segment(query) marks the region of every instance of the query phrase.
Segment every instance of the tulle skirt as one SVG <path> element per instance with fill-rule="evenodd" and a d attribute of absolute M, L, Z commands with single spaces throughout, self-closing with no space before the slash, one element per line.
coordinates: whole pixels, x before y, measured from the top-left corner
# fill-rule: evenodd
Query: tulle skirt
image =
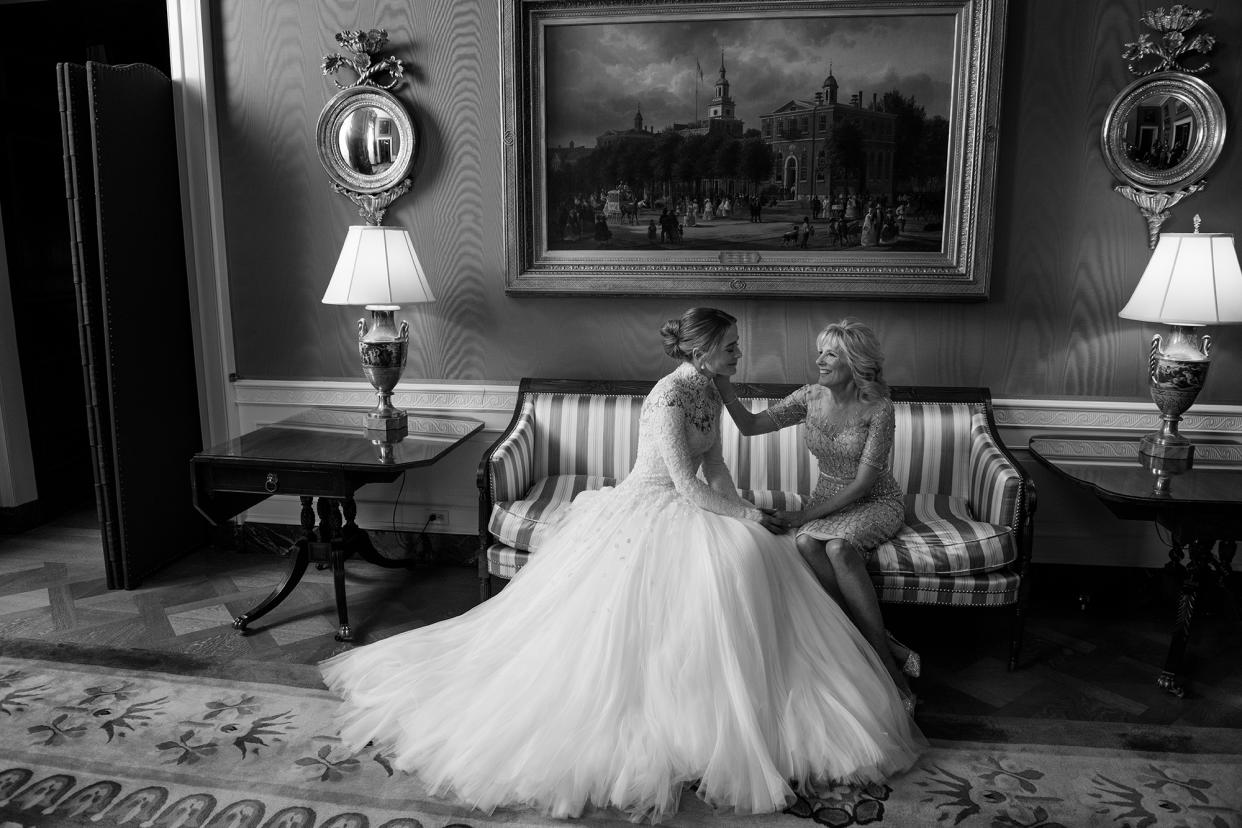
<path fill-rule="evenodd" d="M 340 654 L 320 664 L 327 685 L 343 698 L 341 738 L 356 749 L 372 742 L 388 750 L 393 766 L 415 773 L 431 790 L 488 812 L 498 807 L 530 807 L 555 817 L 578 816 L 589 806 L 620 808 L 636 819 L 656 819 L 676 811 L 684 786 L 697 781 L 696 794 L 713 806 L 749 813 L 781 811 L 792 798 L 791 784 L 810 786 L 879 780 L 909 768 L 926 743 L 902 707 L 898 693 L 874 651 L 818 583 L 797 552 L 792 535 L 774 536 L 755 523 L 717 515 L 694 507 L 671 487 L 630 479 L 616 488 L 582 494 L 532 559 L 498 595 L 460 616 Z"/>

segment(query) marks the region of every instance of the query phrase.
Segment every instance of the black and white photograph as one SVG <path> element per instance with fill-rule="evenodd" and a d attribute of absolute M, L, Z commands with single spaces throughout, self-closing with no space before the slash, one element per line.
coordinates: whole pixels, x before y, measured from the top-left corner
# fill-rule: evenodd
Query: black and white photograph
<path fill-rule="evenodd" d="M 1242 259 L 1238 256 L 1242 6 L 1109 0 L 0 0 L 6 60 L 0 62 L 0 746 L 0 828 L 1164 828 L 1242 828 Z"/>

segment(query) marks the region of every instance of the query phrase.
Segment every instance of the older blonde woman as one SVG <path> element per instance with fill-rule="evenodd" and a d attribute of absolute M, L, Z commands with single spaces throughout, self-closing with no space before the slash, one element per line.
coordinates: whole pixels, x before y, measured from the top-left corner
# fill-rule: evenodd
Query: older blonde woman
<path fill-rule="evenodd" d="M 752 413 L 738 399 L 727 375 L 718 375 L 714 378 L 727 410 L 741 432 L 749 437 L 806 422 L 806 444 L 819 463 L 819 479 L 802 510 L 776 513 L 776 518 L 797 529 L 797 548 L 826 589 L 848 613 L 889 670 L 909 708 L 915 701 L 905 676 L 917 676 L 921 668 L 919 656 L 886 633 L 876 593 L 865 566 L 877 547 L 897 533 L 904 521 L 903 492 L 887 465 L 895 430 L 894 408 L 882 375 L 884 356 L 874 330 L 859 321 L 847 319 L 826 326 L 817 337 L 818 382 L 806 385 L 762 412 Z"/>

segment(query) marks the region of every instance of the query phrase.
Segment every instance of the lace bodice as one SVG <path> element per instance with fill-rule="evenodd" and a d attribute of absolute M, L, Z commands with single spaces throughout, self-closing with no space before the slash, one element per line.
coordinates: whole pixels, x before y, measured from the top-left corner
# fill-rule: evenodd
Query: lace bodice
<path fill-rule="evenodd" d="M 722 402 L 710 378 L 702 376 L 687 362 L 657 382 L 643 403 L 639 427 L 639 443 L 635 465 L 626 480 L 627 485 L 672 486 L 685 498 L 700 508 L 719 514 L 758 521 L 762 512 L 739 496 L 730 472 L 723 460 L 719 423 Z M 696 473 L 702 468 L 703 480 Z"/>
<path fill-rule="evenodd" d="M 882 474 L 873 486 L 873 490 L 892 488 L 901 491 L 889 471 L 889 460 L 895 432 L 895 416 L 892 401 L 885 398 L 874 405 L 843 418 L 830 414 L 828 394 L 815 385 L 805 385 L 767 410 L 774 421 L 783 428 L 805 421 L 805 439 L 808 448 L 817 459 L 821 474 L 840 480 L 851 480 L 856 477 L 860 464 L 867 464 L 881 470 Z"/>

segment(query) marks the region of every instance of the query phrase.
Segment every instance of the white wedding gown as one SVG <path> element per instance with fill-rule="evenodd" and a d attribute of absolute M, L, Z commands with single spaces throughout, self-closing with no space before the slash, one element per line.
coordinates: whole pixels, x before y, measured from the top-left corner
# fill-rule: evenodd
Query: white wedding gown
<path fill-rule="evenodd" d="M 793 535 L 774 536 L 758 523 L 759 511 L 740 498 L 722 458 L 719 434 L 720 399 L 711 382 L 685 364 L 659 382 L 643 405 L 636 465 L 616 488 L 582 494 L 532 559 L 498 595 L 462 615 L 340 654 L 320 664 L 327 685 L 344 698 L 342 739 L 357 749 L 371 741 L 388 749 L 394 766 L 415 773 L 432 790 L 488 812 L 499 806 L 531 807 L 553 816 L 578 816 L 589 805 L 620 808 L 636 819 L 656 819 L 676 811 L 683 786 L 697 781 L 697 794 L 713 806 L 751 813 L 781 811 L 791 799 L 791 785 L 876 781 L 908 768 L 927 743 L 902 707 L 898 692 L 874 651 L 819 584 L 796 550 Z"/>

